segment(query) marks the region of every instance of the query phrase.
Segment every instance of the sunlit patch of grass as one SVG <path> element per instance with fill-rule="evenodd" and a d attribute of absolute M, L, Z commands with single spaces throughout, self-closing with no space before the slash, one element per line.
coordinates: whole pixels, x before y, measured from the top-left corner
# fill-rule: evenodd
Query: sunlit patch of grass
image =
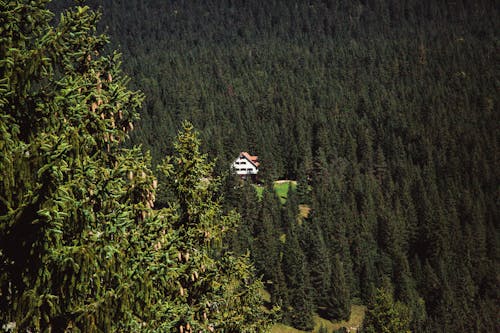
<path fill-rule="evenodd" d="M 315 314 L 313 318 L 315 326 L 314 327 L 313 333 L 317 333 L 322 326 L 326 328 L 328 332 L 333 332 L 331 331 L 337 330 L 343 327 L 349 328 L 351 332 L 356 332 L 361 326 L 365 315 L 366 307 L 361 305 L 352 305 L 351 310 L 351 315 L 349 321 L 343 321 L 333 322 L 320 317 Z M 283 324 L 276 324 L 271 328 L 271 333 L 305 333 L 305 332 Z"/>
<path fill-rule="evenodd" d="M 276 193 L 280 199 L 281 203 L 283 204 L 285 203 L 287 199 L 288 193 L 290 186 L 294 191 L 296 188 L 296 181 L 288 180 L 279 180 L 281 181 L 276 181 L 273 186 Z"/>
<path fill-rule="evenodd" d="M 348 328 L 352 332 L 356 332 L 361 326 L 365 315 L 366 307 L 361 305 L 351 305 L 351 315 L 349 321 L 341 321 L 333 322 L 322 318 L 318 316 L 314 316 L 315 326 L 314 332 L 318 332 L 322 325 L 330 332 L 344 327 Z"/>
<path fill-rule="evenodd" d="M 283 205 L 286 202 L 289 188 L 291 186 L 295 191 L 296 187 L 296 181 L 290 180 L 279 180 L 274 182 L 273 187 L 277 195 L 280 199 L 280 201 Z M 261 199 L 264 188 L 263 186 L 255 185 L 254 186 L 254 187 L 257 193 L 258 198 Z"/>

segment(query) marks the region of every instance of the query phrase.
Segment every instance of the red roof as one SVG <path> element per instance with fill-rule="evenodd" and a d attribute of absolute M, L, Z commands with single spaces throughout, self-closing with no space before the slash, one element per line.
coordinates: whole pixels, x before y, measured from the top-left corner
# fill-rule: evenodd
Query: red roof
<path fill-rule="evenodd" d="M 259 167 L 260 163 L 258 161 L 258 156 L 253 156 L 246 152 L 242 152 L 241 151 L 240 156 L 243 156 L 253 164 L 256 166 L 254 167 Z"/>

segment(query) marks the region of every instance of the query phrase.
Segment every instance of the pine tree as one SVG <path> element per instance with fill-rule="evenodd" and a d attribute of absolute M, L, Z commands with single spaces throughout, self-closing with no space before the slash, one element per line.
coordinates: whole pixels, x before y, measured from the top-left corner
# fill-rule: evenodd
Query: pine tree
<path fill-rule="evenodd" d="M 332 260 L 332 270 L 329 287 L 324 305 L 323 313 L 327 319 L 348 320 L 350 316 L 351 306 L 349 286 L 346 280 L 345 273 L 342 262 L 340 260 L 340 256 L 337 254 Z"/>
<path fill-rule="evenodd" d="M 309 275 L 310 275 L 311 286 L 313 289 L 314 297 L 314 301 L 319 312 L 328 297 L 330 286 L 332 270 L 329 251 L 324 238 L 322 230 L 317 226 L 313 226 L 309 220 L 308 223 L 303 227 L 304 233 L 304 244 L 303 248 L 307 258 Z"/>
<path fill-rule="evenodd" d="M 272 184 L 264 189 L 260 210 L 258 216 L 259 223 L 256 223 L 254 230 L 254 242 L 255 246 L 252 253 L 256 266 L 263 275 L 265 279 L 271 279 L 280 266 L 281 241 L 279 240 L 280 234 L 279 226 L 281 222 L 281 205 L 277 196 L 273 189 Z M 271 296 L 274 298 L 272 291 Z"/>
<path fill-rule="evenodd" d="M 168 180 L 167 184 L 176 199 L 170 206 L 177 212 L 178 219 L 173 222 L 172 226 L 177 237 L 175 244 L 179 265 L 171 268 L 176 270 L 176 274 L 167 284 L 176 284 L 176 297 L 166 297 L 180 309 L 175 326 L 188 332 L 202 330 L 220 330 L 232 332 L 259 332 L 266 329 L 269 323 L 269 316 L 261 308 L 262 301 L 259 292 L 263 288 L 262 283 L 253 276 L 253 268 L 247 256 L 236 257 L 226 251 L 223 245 L 223 241 L 227 233 L 236 227 L 239 218 L 234 211 L 224 214 L 220 199 L 216 196 L 219 180 L 212 175 L 213 163 L 208 162 L 208 157 L 199 151 L 200 143 L 198 136 L 190 123 L 184 122 L 183 129 L 179 134 L 175 145 L 176 154 L 166 158 L 160 168 Z"/>
<path fill-rule="evenodd" d="M 307 178 L 305 171 L 301 168 L 298 172 L 296 192 L 297 192 L 298 199 L 301 204 L 310 204 L 311 202 L 311 198 L 309 186 Z"/>
<path fill-rule="evenodd" d="M 377 289 L 374 299 L 368 307 L 367 309 L 366 316 L 363 323 L 363 332 L 370 333 L 405 333 L 409 332 L 409 316 L 408 309 L 402 304 L 393 300 L 391 293 L 384 289 Z"/>
<path fill-rule="evenodd" d="M 288 299 L 290 303 L 290 308 L 284 309 L 291 325 L 302 330 L 311 330 L 313 327 L 313 317 L 312 319 L 313 304 L 310 281 L 306 264 L 305 256 L 298 242 L 296 226 L 290 225 L 286 233 L 286 240 L 283 251 L 283 260 L 282 265 L 285 275 L 286 283 L 288 290 Z"/>
<path fill-rule="evenodd" d="M 21 330 L 44 330 L 63 331 L 72 327 L 85 331 L 110 330 L 117 327 L 133 327 L 139 323 L 138 318 L 132 318 L 134 299 L 128 280 L 132 272 L 128 264 L 127 251 L 133 230 L 143 221 L 152 202 L 154 178 L 147 168 L 148 160 L 136 149 L 120 149 L 118 143 L 125 139 L 137 115 L 142 95 L 126 88 L 127 78 L 120 74 L 118 54 L 100 55 L 108 37 L 96 34 L 95 25 L 99 15 L 85 7 L 78 7 L 62 14 L 58 26 L 50 26 L 53 15 L 45 8 L 48 1 L 30 2 L 7 2 L 1 1 L 2 25 L 0 36 L 1 77 L 0 110 L 1 151 L 0 260 L 3 269 L 0 278 L 0 322 L 12 322 Z"/>

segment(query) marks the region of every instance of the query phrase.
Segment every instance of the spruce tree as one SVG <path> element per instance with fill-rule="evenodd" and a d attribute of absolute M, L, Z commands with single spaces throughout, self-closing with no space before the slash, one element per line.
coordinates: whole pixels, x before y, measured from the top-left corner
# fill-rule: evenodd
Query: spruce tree
<path fill-rule="evenodd" d="M 1 1 L 0 5 L 2 20 L 0 36 L 0 70 L 2 74 L 0 90 L 1 173 L 0 192 L 2 196 L 0 206 L 0 259 L 2 270 L 0 277 L 0 322 L 14 324 L 19 330 L 54 331 L 77 328 L 83 331 L 112 330 L 118 326 L 131 328 L 143 321 L 133 315 L 132 305 L 135 298 L 128 279 L 132 273 L 128 263 L 128 248 L 133 230 L 144 220 L 153 200 L 153 177 L 147 166 L 147 161 L 137 149 L 123 150 L 117 144 L 125 139 L 137 115 L 142 95 L 126 88 L 127 78 L 120 73 L 120 59 L 118 54 L 100 55 L 108 37 L 96 34 L 95 25 L 100 15 L 84 7 L 77 7 L 61 15 L 58 25 L 51 27 L 52 13 L 46 9 L 47 1 Z"/>
<path fill-rule="evenodd" d="M 369 304 L 363 324 L 363 332 L 368 333 L 406 333 L 410 332 L 409 327 L 409 312 L 407 307 L 401 303 L 394 301 L 391 293 L 385 289 L 381 288 L 376 290 L 376 293 L 371 303 Z"/>
<path fill-rule="evenodd" d="M 185 122 L 175 144 L 176 155 L 167 157 L 159 168 L 167 177 L 167 184 L 176 199 L 169 204 L 179 218 L 172 222 L 173 231 L 178 238 L 173 245 L 177 252 L 175 259 L 180 263 L 170 268 L 176 271 L 175 278 L 165 283 L 176 285 L 175 293 L 166 295 L 166 301 L 170 301 L 180 309 L 177 315 L 177 327 L 187 332 L 198 331 L 259 332 L 268 328 L 270 314 L 263 312 L 260 291 L 263 287 L 261 282 L 254 277 L 253 268 L 247 256 L 237 257 L 228 252 L 223 245 L 226 234 L 234 229 L 240 218 L 233 210 L 225 215 L 221 202 L 221 198 L 216 195 L 220 180 L 212 175 L 213 163 L 209 162 L 207 156 L 199 151 L 200 141 L 191 123 Z"/>
<path fill-rule="evenodd" d="M 329 250 L 324 239 L 322 230 L 317 226 L 312 226 L 310 221 L 308 221 L 303 228 L 304 238 L 304 244 L 303 249 L 307 259 L 310 280 L 314 295 L 314 301 L 320 315 L 323 306 L 329 295 L 332 270 Z"/>
<path fill-rule="evenodd" d="M 350 296 L 350 292 L 348 284 L 346 280 L 345 273 L 342 262 L 340 261 L 340 257 L 337 253 L 332 259 L 332 270 L 329 287 L 324 305 L 324 315 L 326 319 L 348 320 L 350 316 L 351 305 Z"/>
<path fill-rule="evenodd" d="M 295 327 L 304 330 L 311 330 L 313 326 L 312 312 L 314 308 L 311 290 L 311 285 L 307 268 L 305 255 L 300 247 L 297 235 L 297 227 L 290 225 L 286 235 L 286 240 L 283 251 L 283 259 L 282 266 L 285 273 L 286 284 L 288 289 L 288 299 L 290 303 L 290 308 L 284 309 L 286 313 L 286 317 L 290 319 L 290 324 Z"/>
<path fill-rule="evenodd" d="M 265 280 L 270 280 L 274 282 L 270 290 L 273 303 L 281 303 L 285 295 L 283 294 L 286 286 L 281 285 L 277 279 L 272 278 L 281 276 L 280 255 L 281 257 L 282 244 L 279 239 L 280 235 L 279 228 L 281 221 L 281 215 L 279 199 L 272 188 L 272 184 L 264 189 L 260 210 L 258 216 L 259 223 L 255 223 L 254 246 L 252 253 L 253 259 L 257 267 Z"/>

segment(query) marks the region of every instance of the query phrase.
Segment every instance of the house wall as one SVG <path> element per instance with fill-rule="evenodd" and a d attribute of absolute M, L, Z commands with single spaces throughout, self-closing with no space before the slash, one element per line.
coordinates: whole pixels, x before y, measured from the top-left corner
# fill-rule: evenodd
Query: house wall
<path fill-rule="evenodd" d="M 249 174 L 254 175 L 258 173 L 258 169 L 249 161 L 245 158 L 243 157 L 239 157 L 233 162 L 232 167 L 236 174 L 241 175 L 247 175 Z"/>

